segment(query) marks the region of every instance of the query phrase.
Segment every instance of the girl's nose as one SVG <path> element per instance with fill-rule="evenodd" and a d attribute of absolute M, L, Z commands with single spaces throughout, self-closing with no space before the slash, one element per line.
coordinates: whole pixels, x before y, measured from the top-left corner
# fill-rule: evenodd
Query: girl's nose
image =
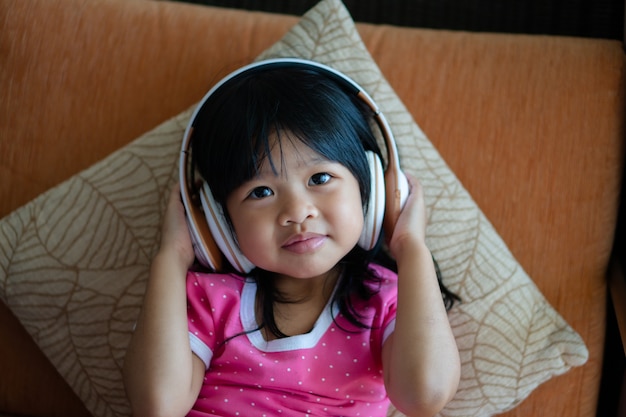
<path fill-rule="evenodd" d="M 286 196 L 281 208 L 278 220 L 280 225 L 285 226 L 293 224 L 302 224 L 308 219 L 315 218 L 318 214 L 318 210 L 315 204 L 309 199 L 300 195 L 289 195 L 291 196 Z"/>

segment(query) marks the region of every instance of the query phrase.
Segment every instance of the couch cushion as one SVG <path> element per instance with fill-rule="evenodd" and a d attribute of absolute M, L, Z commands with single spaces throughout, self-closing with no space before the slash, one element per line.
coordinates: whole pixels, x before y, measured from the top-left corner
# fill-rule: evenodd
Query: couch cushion
<path fill-rule="evenodd" d="M 296 22 L 295 18 L 221 9 L 215 14 L 211 8 L 168 2 L 130 2 L 78 0 L 36 0 L 25 2 L 0 0 L 0 15 L 3 23 L 2 50 L 3 65 L 0 69 L 5 93 L 0 101 L 0 112 L 3 116 L 2 133 L 19 140 L 1 140 L 0 147 L 3 162 L 0 166 L 0 190 L 4 198 L 0 199 L 0 216 L 4 216 L 14 209 L 104 157 L 201 98 L 203 90 L 225 74 L 249 61 L 279 38 Z M 62 152 L 49 150 L 54 147 L 63 147 Z M 217 65 L 207 64 L 209 56 Z"/>
<path fill-rule="evenodd" d="M 163 145 L 160 140 L 164 138 L 165 136 L 172 135 L 169 139 L 165 138 L 166 141 L 173 141 L 166 146 L 171 147 L 166 149 L 174 149 L 177 140 L 176 138 L 179 133 L 175 130 L 181 128 L 185 121 L 185 117 L 189 115 L 181 114 L 182 120 L 180 117 L 175 119 L 169 123 L 167 123 L 161 127 L 161 128 L 138 141 L 135 147 L 133 148 L 126 149 L 122 152 L 115 155 L 111 158 L 107 159 L 104 163 L 104 165 L 101 164 L 75 178 L 69 183 L 63 185 L 60 190 L 54 190 L 46 196 L 39 199 L 35 202 L 29 205 L 29 206 L 20 212 L 23 214 L 27 213 L 34 214 L 32 213 L 38 214 L 40 213 L 39 209 L 52 210 L 47 212 L 54 214 L 56 212 L 52 209 L 58 202 L 58 198 L 67 195 L 68 190 L 72 191 L 72 190 L 76 191 L 76 189 L 71 187 L 82 182 L 85 178 L 91 181 L 95 175 L 97 179 L 98 178 L 102 179 L 106 176 L 103 174 L 108 174 L 113 176 L 110 178 L 116 178 L 120 177 L 120 180 L 128 180 L 128 178 L 124 179 L 124 176 L 122 175 L 123 171 L 119 171 L 116 167 L 121 168 L 125 167 L 127 164 L 120 164 L 120 160 L 126 163 L 133 160 L 133 158 L 142 160 L 148 159 L 152 159 L 152 156 L 156 155 L 163 151 L 166 148 L 161 148 Z M 386 109 L 385 101 L 394 101 L 393 96 L 389 95 L 389 91 L 384 91 L 384 82 L 378 80 L 374 85 L 374 89 L 373 93 L 381 106 Z M 144 228 L 144 230 L 148 232 L 145 236 L 145 242 L 152 242 L 153 236 L 149 235 L 154 232 L 158 229 L 158 217 L 160 214 L 158 210 L 150 213 L 148 217 L 148 222 L 154 222 L 154 227 L 145 224 L 143 225 L 137 225 Z M 402 119 L 398 124 L 399 126 L 403 126 L 408 128 L 410 132 L 410 136 L 416 135 L 415 137 L 419 139 L 420 145 L 423 141 L 423 134 L 419 133 L 415 133 L 415 127 L 412 127 L 412 122 L 406 122 Z M 21 298 L 16 297 L 16 293 L 7 292 L 8 296 L 5 295 L 10 304 L 11 301 L 16 302 L 18 299 L 26 305 L 30 302 L 29 297 L 25 297 Z M 426 149 L 426 153 L 424 150 L 419 150 L 419 145 L 417 148 L 419 152 L 423 153 L 428 156 L 432 156 L 432 158 L 426 160 L 428 161 L 432 160 L 438 160 L 438 156 L 435 151 L 429 148 Z M 449 181 L 456 185 L 456 181 L 451 174 L 444 169 L 443 174 L 439 173 L 438 175 L 430 175 L 433 177 L 443 177 L 444 179 L 449 178 L 453 178 Z M 124 339 L 127 335 L 122 330 L 119 335 L 120 339 L 118 340 L 114 338 L 114 343 L 121 343 L 120 347 L 123 346 Z M 404 144 L 401 144 L 401 148 L 405 149 L 413 147 L 412 139 L 408 139 Z M 322 49 L 318 52 L 315 52 L 320 54 L 313 56 L 313 58 L 323 60 L 323 55 L 329 52 Z M 383 96 L 380 98 L 378 98 L 376 92 L 378 89 L 380 82 L 383 86 Z M 132 182 L 142 177 L 145 181 L 145 177 L 149 177 L 150 175 L 143 176 L 138 174 L 137 175 L 133 174 L 130 178 Z M 104 196 L 108 196 L 112 194 L 110 193 L 117 194 L 120 190 L 113 190 L 113 191 L 109 189 L 104 192 Z M 141 292 L 139 288 L 133 288 L 135 300 L 136 301 Z M 158 181 L 162 181 L 158 184 L 159 190 L 167 184 L 163 183 L 164 178 L 169 180 L 169 176 L 168 178 L 163 177 Z M 414 165 L 411 163 L 406 164 L 411 167 L 409 170 L 415 170 L 424 169 Z M 164 175 L 162 171 L 166 171 L 167 164 L 162 164 L 164 165 L 156 170 L 162 173 L 159 175 Z M 90 282 L 92 282 L 98 286 L 98 282 L 94 282 L 90 277 L 87 277 L 85 282 L 88 282 L 87 286 L 92 285 Z M 456 286 L 452 288 L 458 289 L 462 289 L 461 286 L 465 284 L 459 284 L 460 281 L 455 284 L 451 282 L 451 286 L 456 285 Z M 74 309 L 78 306 L 81 308 L 75 311 L 85 312 L 79 310 L 83 308 L 83 302 L 74 304 Z M 18 279 L 20 274 L 13 274 L 14 270 L 10 276 L 11 280 Z M 66 309 L 68 305 L 66 301 L 64 301 L 68 299 L 61 299 L 61 305 Z M 26 314 L 27 307 L 22 310 L 18 307 L 13 310 Z M 148 145 L 148 149 L 144 149 L 147 143 L 157 144 L 157 146 L 152 145 L 153 149 L 151 149 Z M 376 44 L 376 39 L 373 39 L 370 44 L 375 50 Z M 146 258 L 149 258 L 150 248 L 148 244 L 148 248 L 145 252 Z M 98 189 L 102 189 L 101 182 L 96 181 Z M 423 159 L 420 157 L 415 159 L 416 163 L 420 164 L 418 163 Z M 431 191 L 435 188 L 434 183 L 430 182 Z M 533 295 L 533 300 L 536 295 L 534 287 L 531 292 Z M 115 352 L 117 360 L 119 360 L 120 352 Z M 458 190 L 461 194 L 465 194 L 461 187 L 460 186 Z M 351 36 L 347 37 L 352 43 L 355 39 Z M 432 206 L 432 202 L 434 194 L 430 193 L 431 205 Z M 127 324 L 122 323 L 120 328 L 124 329 Z M 141 283 L 141 279 L 145 278 L 142 274 L 138 279 Z M 434 181 L 439 180 L 439 178 L 432 179 L 432 178 L 428 181 Z M 406 90 L 403 86 L 402 88 L 397 89 L 400 91 Z M 20 216 L 15 215 L 10 218 L 14 219 Z M 43 230 L 43 235 L 47 235 L 47 231 Z M 460 293 L 465 296 L 466 301 L 470 299 L 466 297 L 466 294 Z M 429 177 L 428 172 L 426 172 L 425 178 Z M 435 210 L 438 213 L 446 210 Z M 13 263 L 12 266 L 19 265 L 19 263 Z M 448 275 L 451 277 L 455 276 L 454 273 Z M 339 62 L 335 62 L 339 67 L 341 60 Z M 54 236 L 56 234 L 51 232 L 50 236 Z M 119 291 L 121 289 L 116 287 L 115 291 Z M 428 39 L 429 33 L 424 35 Z M 435 164 L 436 167 L 441 168 L 440 165 Z M 25 224 L 33 224 L 26 221 L 25 220 Z M 450 269 L 449 263 L 445 263 L 448 265 L 447 268 Z M 438 253 L 443 253 L 440 248 Z M 28 296 L 28 292 L 22 293 L 22 295 L 27 294 Z M 28 317 L 23 321 L 28 322 Z M 34 322 L 38 321 L 38 319 L 33 319 Z M 371 29 L 366 28 L 366 32 Z M 436 76 L 436 74 L 431 74 L 431 76 Z M 95 234 L 93 236 L 97 237 L 99 235 Z M 153 155 L 148 158 L 146 157 L 149 155 Z M 485 227 L 489 228 L 488 223 Z M 79 192 L 78 195 L 84 195 Z M 77 262 L 76 259 L 71 262 Z M 130 315 L 131 317 L 133 313 L 131 311 Z M 507 254 L 506 259 L 510 256 Z M 104 279 L 101 274 L 100 278 Z M 366 89 L 368 83 L 364 83 L 366 85 Z M 404 151 L 410 153 L 410 149 L 408 151 Z M 97 171 L 101 171 L 99 175 Z M 99 296 L 97 299 L 101 301 Z M 404 111 L 399 111 L 400 114 Z M 173 129 L 172 125 L 176 126 Z M 105 180 L 110 182 L 110 179 Z M 83 201 L 83 198 L 78 200 Z M 53 242 L 54 244 L 59 243 L 57 242 Z M 201 95 L 202 91 L 198 93 Z M 387 116 L 391 118 L 390 114 Z M 498 247 L 500 243 L 498 240 L 498 246 Z M 523 276 L 525 274 L 519 273 Z M 89 296 L 85 298 L 90 299 Z M 411 79 L 408 76 L 407 79 Z M 395 116 L 399 118 L 401 116 Z M 473 207 L 472 210 L 476 210 Z M 107 212 L 104 209 L 103 212 Z M 419 174 L 422 175 L 421 171 Z M 439 164 L 441 162 L 436 162 Z M 436 228 L 432 230 L 437 230 Z M 114 375 L 116 373 L 113 371 Z M 25 219 L 28 220 L 28 217 Z M 138 156 L 138 158 L 134 157 Z M 23 237 L 23 235 L 19 237 Z M 543 304 L 543 302 L 539 304 Z M 512 264 L 516 265 L 515 263 Z M 344 24 L 345 27 L 345 21 Z"/>

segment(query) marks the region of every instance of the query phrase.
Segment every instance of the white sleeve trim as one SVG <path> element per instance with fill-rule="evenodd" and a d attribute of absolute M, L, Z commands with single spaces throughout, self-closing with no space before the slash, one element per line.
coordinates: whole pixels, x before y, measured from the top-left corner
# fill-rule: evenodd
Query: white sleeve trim
<path fill-rule="evenodd" d="M 197 336 L 189 331 L 189 336 L 190 344 L 192 352 L 198 356 L 205 364 L 205 369 L 208 369 L 212 358 L 213 354 L 212 350 Z"/>
<path fill-rule="evenodd" d="M 388 337 L 393 333 L 395 329 L 396 320 L 395 318 L 391 321 L 390 321 L 384 330 L 382 343 L 384 344 Z"/>

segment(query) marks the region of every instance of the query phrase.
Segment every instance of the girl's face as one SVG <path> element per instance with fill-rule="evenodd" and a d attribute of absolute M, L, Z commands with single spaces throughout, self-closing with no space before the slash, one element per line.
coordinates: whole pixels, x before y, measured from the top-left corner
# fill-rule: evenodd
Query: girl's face
<path fill-rule="evenodd" d="M 288 277 L 301 278 L 312 278 L 327 273 L 356 245 L 363 229 L 364 219 L 358 182 L 351 172 L 341 164 L 327 160 L 297 139 L 290 140 L 288 134 L 284 134 L 280 145 L 275 138 L 272 142 L 271 158 L 275 166 L 274 170 L 267 159 L 261 164 L 257 176 L 239 186 L 227 197 L 226 206 L 234 228 L 241 251 L 256 266 Z"/>

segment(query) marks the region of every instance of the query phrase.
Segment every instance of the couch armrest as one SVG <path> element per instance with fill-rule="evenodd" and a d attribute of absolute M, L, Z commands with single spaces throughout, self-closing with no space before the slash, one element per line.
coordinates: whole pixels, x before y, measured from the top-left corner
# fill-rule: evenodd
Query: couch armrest
<path fill-rule="evenodd" d="M 611 263 L 608 275 L 610 296 L 614 307 L 614 311 L 620 336 L 625 355 L 626 357 L 626 278 L 621 260 L 616 256 Z"/>
<path fill-rule="evenodd" d="M 607 331 L 605 342 L 603 373 L 600 391 L 600 400 L 598 404 L 598 415 L 610 415 L 621 416 L 626 415 L 626 278 L 624 266 L 625 259 L 623 250 L 619 256 L 615 250 L 607 276 L 611 310 L 607 311 L 608 316 Z"/>

